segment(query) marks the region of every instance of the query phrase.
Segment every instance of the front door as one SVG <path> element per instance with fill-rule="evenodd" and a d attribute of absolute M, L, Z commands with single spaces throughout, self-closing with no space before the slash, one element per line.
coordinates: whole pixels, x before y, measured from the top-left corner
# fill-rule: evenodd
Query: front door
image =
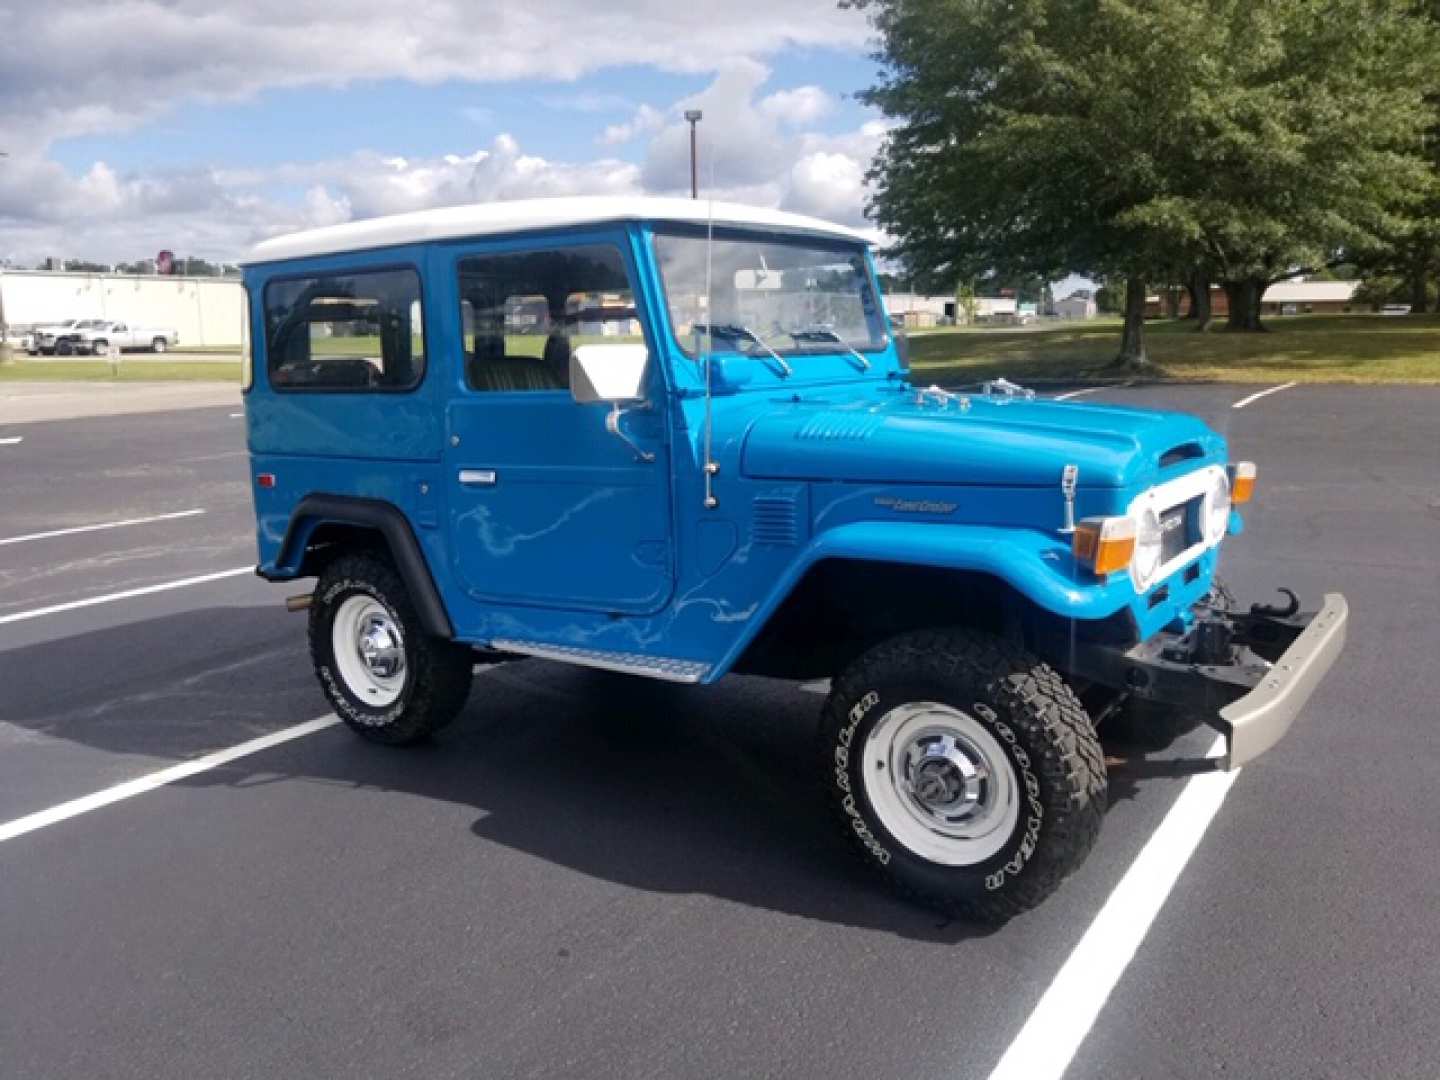
<path fill-rule="evenodd" d="M 580 344 L 644 342 L 622 232 L 610 236 L 543 248 L 465 251 L 454 264 L 460 302 L 463 373 L 448 412 L 447 472 L 450 538 L 457 575 L 472 597 L 482 601 L 626 613 L 656 612 L 667 603 L 674 579 L 670 535 L 669 457 L 661 408 L 637 410 L 624 417 L 625 431 L 653 457 L 646 462 L 606 428 L 607 404 L 576 404 L 569 391 L 569 352 Z M 649 400 L 659 404 L 663 382 L 653 362 L 648 383 Z"/>

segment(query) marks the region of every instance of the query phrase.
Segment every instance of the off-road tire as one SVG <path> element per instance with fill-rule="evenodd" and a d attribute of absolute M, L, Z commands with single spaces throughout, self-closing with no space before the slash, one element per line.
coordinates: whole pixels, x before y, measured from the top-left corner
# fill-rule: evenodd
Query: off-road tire
<path fill-rule="evenodd" d="M 1106 767 L 1091 720 L 1075 694 L 1054 669 L 1023 650 L 992 635 L 967 629 L 910 631 L 866 651 L 836 678 L 824 711 L 820 734 L 822 777 L 829 802 L 855 852 L 904 896 L 948 914 L 977 922 L 1000 923 L 1042 902 L 1085 859 L 1099 832 L 1106 808 Z M 1007 756 L 1021 798 L 1018 818 L 1002 847 L 992 857 L 970 865 L 949 865 L 926 858 L 904 845 L 884 824 L 872 803 L 861 773 L 867 737 L 890 711 L 916 702 L 932 702 L 963 711 L 989 732 Z"/>
<path fill-rule="evenodd" d="M 394 746 L 418 743 L 451 722 L 463 708 L 470 689 L 473 660 L 468 647 L 427 635 L 400 576 L 388 561 L 376 555 L 356 553 L 333 560 L 321 574 L 309 612 L 309 639 L 311 659 L 323 691 L 337 714 L 355 732 L 370 741 Z M 402 631 L 406 676 L 397 700 L 383 707 L 365 703 L 348 684 L 336 660 L 332 630 L 336 615 L 347 598 L 362 594 L 377 600 Z"/>

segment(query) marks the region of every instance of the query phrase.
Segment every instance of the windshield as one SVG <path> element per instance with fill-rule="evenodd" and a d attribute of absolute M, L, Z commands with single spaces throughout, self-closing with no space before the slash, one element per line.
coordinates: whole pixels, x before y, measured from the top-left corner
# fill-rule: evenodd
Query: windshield
<path fill-rule="evenodd" d="M 711 302 L 707 303 L 707 237 L 691 233 L 658 233 L 654 242 L 665 290 L 669 314 L 679 346 L 692 356 L 697 354 L 705 329 L 712 330 L 715 349 L 762 356 L 772 352 L 788 356 L 853 350 L 876 351 L 886 344 L 885 327 L 863 250 L 856 245 L 797 238 L 755 240 L 716 236 L 710 256 Z"/>

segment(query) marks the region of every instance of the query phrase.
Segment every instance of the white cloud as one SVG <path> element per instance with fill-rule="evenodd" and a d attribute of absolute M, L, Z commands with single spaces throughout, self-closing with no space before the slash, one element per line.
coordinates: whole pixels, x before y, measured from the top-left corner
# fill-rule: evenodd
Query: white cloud
<path fill-rule="evenodd" d="M 729 0 L 724 4 L 676 4 L 671 0 L 637 0 L 622 7 L 585 0 L 548 0 L 542 5 L 518 5 L 509 0 L 349 0 L 341 5 L 326 0 L 51 0 L 5 5 L 0 40 L 0 144 L 11 150 L 70 135 L 121 130 L 157 116 L 180 101 L 243 98 L 269 88 L 394 78 L 429 84 L 445 80 L 482 83 L 531 79 L 565 82 L 604 68 L 637 64 L 678 72 L 711 72 L 738 58 L 765 56 L 790 46 L 855 49 L 863 46 L 868 32 L 863 15 L 813 0 Z M 613 107 L 615 101 L 587 101 L 581 94 L 570 107 Z"/>
<path fill-rule="evenodd" d="M 608 125 L 597 140 L 604 145 L 613 145 L 631 141 L 639 135 L 656 131 L 662 127 L 664 122 L 664 114 L 651 106 L 642 104 L 638 107 L 630 120 L 619 124 Z"/>
<path fill-rule="evenodd" d="M 798 127 L 813 123 L 829 113 L 834 107 L 834 99 L 820 87 L 808 85 L 789 90 L 783 90 L 770 95 L 761 101 L 759 107 L 761 112 L 782 123 Z"/>
<path fill-rule="evenodd" d="M 688 124 L 681 119 L 682 110 L 699 109 L 704 113 L 698 128 L 700 185 L 717 192 L 754 186 L 773 180 L 788 153 L 774 120 L 757 109 L 754 97 L 771 75 L 765 66 L 753 60 L 737 60 L 726 65 L 707 89 L 676 104 L 675 120 L 660 131 L 649 145 L 643 179 L 648 190 L 663 193 L 688 192 L 690 183 L 690 145 Z"/>
<path fill-rule="evenodd" d="M 802 157 L 791 169 L 787 205 L 792 209 L 819 217 L 853 219 L 857 207 L 863 206 L 866 194 L 864 180 L 865 164 L 843 153 L 816 152 Z"/>
<path fill-rule="evenodd" d="M 718 15 L 703 11 L 677 13 L 669 0 L 641 0 L 628 11 L 590 9 L 574 0 L 546 4 L 545 25 L 565 26 L 565 35 L 539 34 L 533 16 L 503 3 L 483 16 L 470 4 L 417 0 L 402 19 L 388 0 L 355 0 L 335 10 L 311 0 L 254 0 L 243 16 L 200 0 L 125 0 L 103 5 L 60 3 L 53 19 L 8 15 L 20 28 L 0 38 L 0 147 L 11 151 L 0 170 L 0 257 L 29 262 L 50 255 L 116 261 L 143 257 L 162 247 L 213 259 L 234 260 L 259 238 L 280 232 L 419 208 L 543 195 L 689 193 L 689 132 L 682 110 L 700 107 L 700 183 L 714 196 L 809 213 L 864 228 L 865 174 L 887 127 L 877 120 L 837 134 L 812 130 L 838 107 L 834 98 L 816 85 L 784 86 L 755 56 L 787 44 L 856 44 L 864 21 L 790 0 L 734 0 Z M 147 119 L 178 100 L 248 93 L 261 86 L 391 75 L 414 79 L 510 77 L 509 72 L 552 77 L 621 61 L 716 72 L 705 90 L 662 107 L 604 94 L 542 95 L 542 104 L 586 113 L 631 110 L 627 119 L 600 127 L 595 141 L 603 148 L 569 161 L 534 155 L 510 132 L 477 147 L 457 124 L 452 151 L 425 158 L 394 145 L 332 158 L 262 167 L 125 172 L 100 161 L 82 170 L 68 170 L 47 156 L 47 140 L 69 132 L 115 130 Z M 81 33 L 97 50 L 89 63 L 72 62 L 76 50 L 49 48 L 65 33 Z M 496 114 L 477 104 L 450 115 L 494 128 Z M 483 50 L 459 25 L 488 27 Z M 631 162 L 612 156 L 620 143 L 637 146 Z"/>

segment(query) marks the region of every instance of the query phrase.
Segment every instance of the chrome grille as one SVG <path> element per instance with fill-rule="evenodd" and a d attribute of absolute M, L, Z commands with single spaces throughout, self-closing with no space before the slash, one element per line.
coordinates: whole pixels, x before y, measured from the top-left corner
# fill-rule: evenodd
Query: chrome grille
<path fill-rule="evenodd" d="M 1198 496 L 1166 509 L 1158 515 L 1161 532 L 1161 561 L 1162 565 L 1170 562 L 1198 541 L 1200 536 L 1200 517 L 1202 498 Z"/>

